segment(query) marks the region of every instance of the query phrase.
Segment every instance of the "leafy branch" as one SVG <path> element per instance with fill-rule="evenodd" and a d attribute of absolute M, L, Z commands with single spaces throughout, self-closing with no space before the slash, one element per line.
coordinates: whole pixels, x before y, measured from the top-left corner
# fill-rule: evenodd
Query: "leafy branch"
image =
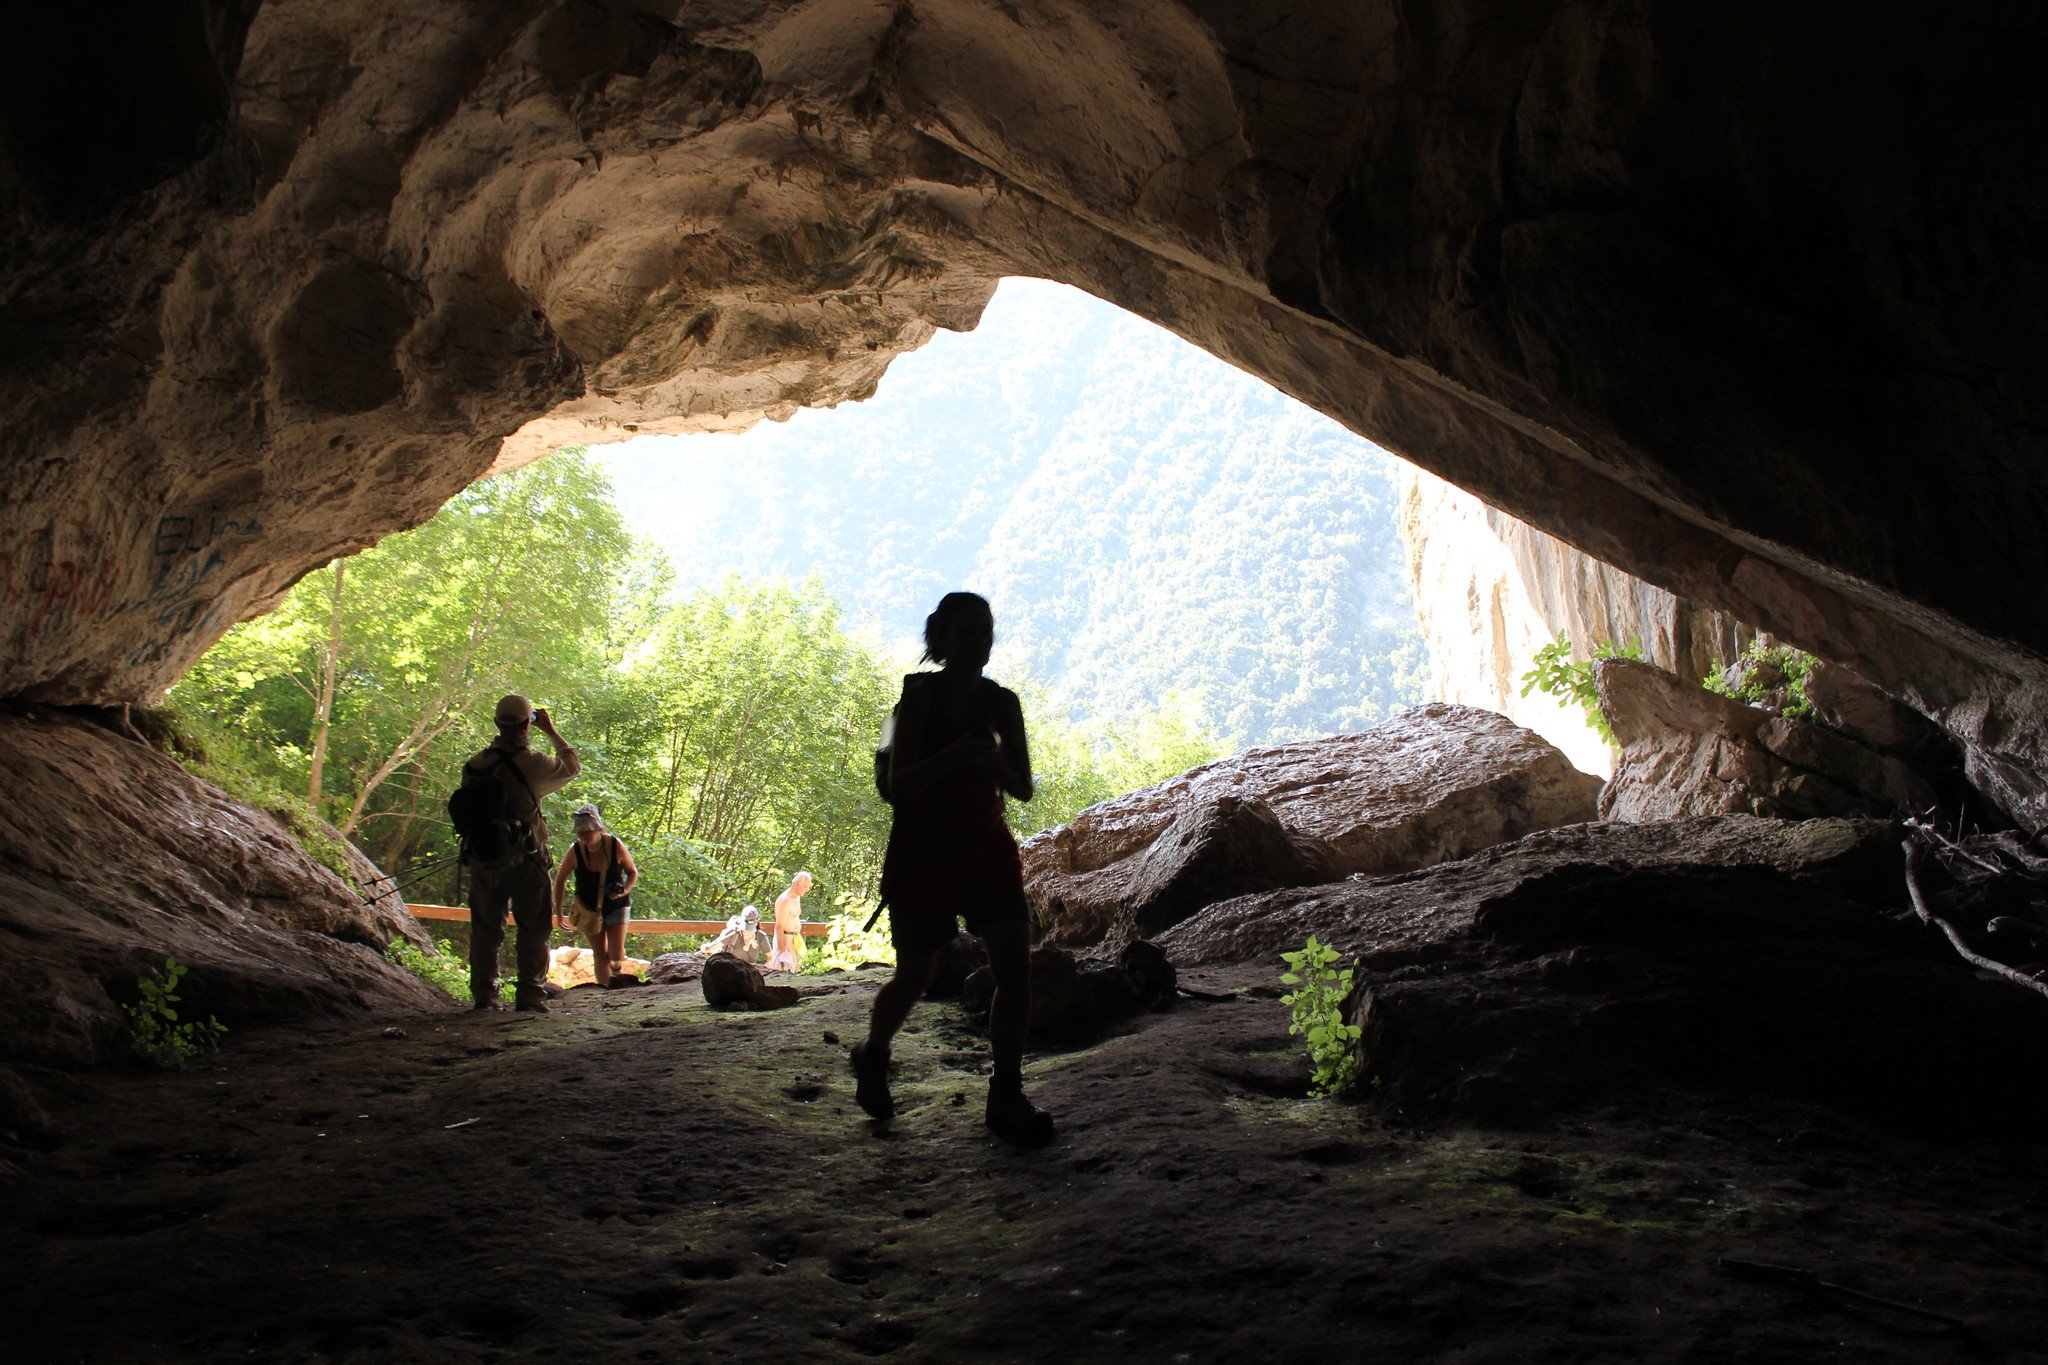
<path fill-rule="evenodd" d="M 1561 630 L 1556 638 L 1537 651 L 1531 669 L 1523 675 L 1522 697 L 1536 691 L 1577 703 L 1583 710 L 1590 725 L 1611 748 L 1619 749 L 1620 745 L 1599 702 L 1593 676 L 1593 661 L 1615 658 L 1641 659 L 1643 655 L 1639 639 L 1632 637 L 1627 644 L 1618 646 L 1611 641 L 1602 641 L 1595 646 L 1590 661 L 1572 660 L 1573 645 Z"/>

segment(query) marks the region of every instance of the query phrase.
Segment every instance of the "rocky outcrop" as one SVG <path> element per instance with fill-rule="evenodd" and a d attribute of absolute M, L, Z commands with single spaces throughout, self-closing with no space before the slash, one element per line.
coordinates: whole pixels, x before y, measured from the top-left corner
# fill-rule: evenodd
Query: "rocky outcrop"
<path fill-rule="evenodd" d="M 1027 895 L 1044 942 L 1073 945 L 1150 936 L 1208 903 L 1252 890 L 1400 871 L 1458 857 L 1534 830 L 1592 818 L 1599 785 L 1540 738 L 1490 712 L 1433 702 L 1360 733 L 1245 751 L 1138 792 L 1090 807 L 1066 824 L 1023 843 Z"/>
<path fill-rule="evenodd" d="M 698 979 L 702 974 L 706 959 L 704 953 L 675 951 L 658 955 L 650 964 L 646 978 L 649 984 L 660 985 L 678 984 Z"/>
<path fill-rule="evenodd" d="M 1315 934 L 1358 962 L 1352 1019 L 1359 1024 L 1364 1093 L 1373 1107 L 1410 1119 L 1455 1115 L 1487 1122 L 1523 1123 L 1582 1108 L 1623 1090 L 1666 1089 L 1830 1104 L 1889 1125 L 1950 1134 L 2036 1133 L 2048 1110 L 2037 1089 L 2011 1083 L 2048 1062 L 2037 995 L 1971 974 L 1936 935 L 1905 916 L 1898 827 L 1887 822 L 1723 817 L 1641 825 L 1591 824 L 1538 833 L 1465 860 L 1398 877 L 1248 897 L 1214 906 L 1165 935 L 1161 943 L 1180 964 L 1270 956 Z"/>
<path fill-rule="evenodd" d="M 1965 740 L 1974 781 L 2029 824 L 2048 818 L 2048 628 L 2034 586 L 2047 577 L 2039 367 L 2048 281 L 2010 264 L 2048 204 L 2035 66 L 2048 18 L 2029 6 L 1878 21 L 1842 5 L 1775 7 L 1731 37 L 1666 0 L 1617 11 L 1546 3 L 1228 5 L 764 0 L 700 6 L 475 0 L 192 0 L 110 27 L 89 6 L 49 10 L 0 128 L 0 178 L 13 208 L 0 257 L 0 394 L 11 423 L 0 531 L 0 695 L 118 703 L 156 695 L 230 623 L 261 609 L 306 569 L 423 518 L 464 483 L 572 438 L 730 426 L 867 393 L 891 357 L 941 326 L 970 326 L 997 275 L 1033 273 L 1087 288 L 1165 324 L 1529 524 L 1643 580 L 1845 664 Z"/>
<path fill-rule="evenodd" d="M 1158 943 L 1179 966 L 1271 959 L 1301 946 L 1311 934 L 1345 953 L 1387 964 L 1411 955 L 1420 960 L 1468 932 L 1479 904 L 1556 866 L 1626 868 L 1661 871 L 1690 867 L 1767 868 L 1801 886 L 1831 888 L 1833 894 L 1884 905 L 1903 896 L 1903 857 L 1895 826 L 1884 821 L 1829 819 L 1794 822 L 1747 816 L 1724 816 L 1644 824 L 1588 823 L 1541 831 L 1457 861 L 1407 874 L 1241 897 L 1217 903 L 1160 936 Z"/>
<path fill-rule="evenodd" d="M 1338 876 L 1335 852 L 1321 840 L 1287 829 L 1260 797 L 1196 787 L 1150 843 L 1123 861 L 1077 878 L 1064 877 L 1050 861 L 1062 847 L 1058 830 L 1036 836 L 1026 854 L 1027 891 L 1044 941 L 1051 944 L 1093 944 L 1107 936 L 1121 943 L 1159 931 L 1214 900 L 1254 891 L 1324 882 Z M 1085 813 L 1071 827 L 1081 829 Z"/>
<path fill-rule="evenodd" d="M 387 961 L 380 950 L 395 937 L 420 933 L 394 896 L 366 899 L 335 873 L 308 858 L 277 820 L 240 805 L 134 737 L 82 717 L 47 710 L 0 713 L 0 768 L 9 774 L 10 796 L 0 803 L 0 915 L 12 988 L 0 995 L 0 1064 L 49 1068 L 100 1063 L 126 1055 L 127 1025 L 120 1006 L 136 999 L 135 981 L 173 957 L 190 970 L 179 987 L 187 1017 L 216 1016 L 232 1030 L 272 1021 L 357 1015 L 374 1009 L 415 1011 L 453 1008 L 444 994 Z"/>
<path fill-rule="evenodd" d="M 1599 797 L 1601 818 L 1640 822 L 1732 812 L 1794 819 L 1849 814 L 1888 815 L 1922 811 L 1936 804 L 1936 790 L 1898 757 L 1864 745 L 1848 733 L 1762 710 L 1641 662 L 1617 659 L 1596 662 L 1594 676 L 1602 707 L 1623 747 L 1614 774 Z M 1869 697 L 1838 682 L 1827 684 L 1839 712 L 1870 704 Z M 1872 719 L 1888 726 L 1900 719 L 1885 711 Z"/>
<path fill-rule="evenodd" d="M 1177 972 L 1162 950 L 1150 941 L 1138 940 L 1127 944 L 1115 960 L 1080 959 L 1056 947 L 1038 947 L 1031 954 L 1031 1004 L 1027 1030 L 1033 1042 L 1058 1046 L 1081 1046 L 1096 1039 L 1110 1024 L 1143 1011 L 1169 1009 L 1177 1000 Z M 964 1012 L 985 1026 L 995 990 L 993 971 L 984 965 L 966 977 L 957 994 Z"/>
<path fill-rule="evenodd" d="M 1539 651 L 1563 633 L 1582 660 L 1601 642 L 1637 643 L 1646 662 L 1695 679 L 1736 658 L 1754 632 L 1722 613 L 1680 599 L 1521 522 L 1421 469 L 1410 467 L 1403 487 L 1400 521 L 1412 598 L 1430 656 L 1429 696 L 1498 712 L 1556 744 L 1581 771 L 1607 776 L 1615 754 L 1576 702 L 1533 690 L 1524 695 L 1524 678 Z"/>

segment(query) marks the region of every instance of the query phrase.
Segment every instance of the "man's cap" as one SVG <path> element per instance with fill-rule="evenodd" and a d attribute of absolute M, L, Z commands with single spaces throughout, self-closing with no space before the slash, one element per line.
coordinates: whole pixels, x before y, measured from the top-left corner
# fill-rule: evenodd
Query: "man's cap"
<path fill-rule="evenodd" d="M 748 905 L 743 907 L 741 914 L 743 923 L 752 924 L 758 923 L 760 919 L 760 911 L 754 905 Z"/>
<path fill-rule="evenodd" d="M 533 709 L 528 698 L 519 694 L 508 694 L 501 698 L 495 708 L 494 717 L 496 725 L 506 728 L 529 722 L 533 714 Z"/>
<path fill-rule="evenodd" d="M 586 803 L 575 810 L 572 817 L 573 828 L 579 832 L 587 830 L 603 830 L 605 827 L 598 807 L 593 804 Z"/>

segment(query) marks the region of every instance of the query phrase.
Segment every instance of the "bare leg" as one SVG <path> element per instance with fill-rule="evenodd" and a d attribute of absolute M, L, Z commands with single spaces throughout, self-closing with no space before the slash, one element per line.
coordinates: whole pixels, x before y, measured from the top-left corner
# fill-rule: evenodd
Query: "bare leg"
<path fill-rule="evenodd" d="M 868 1038 L 851 1050 L 850 1063 L 856 1079 L 856 1103 L 870 1116 L 886 1122 L 895 1112 L 888 1081 L 890 1042 L 929 983 L 938 957 L 935 949 L 908 955 L 900 953 L 896 971 L 874 998 Z"/>
<path fill-rule="evenodd" d="M 624 969 L 625 941 L 627 930 L 626 922 L 605 926 L 603 933 L 603 950 L 611 977 L 624 977 Z"/>
<path fill-rule="evenodd" d="M 1021 1090 L 1021 1062 L 1028 1031 L 1031 1000 L 1029 927 L 1027 921 L 1019 920 L 987 925 L 982 937 L 988 949 L 995 990 L 991 1001 L 989 1028 L 993 1060 L 992 1089 Z"/>
<path fill-rule="evenodd" d="M 993 1064 L 984 1123 L 998 1135 L 1021 1146 L 1034 1147 L 1053 1140 L 1055 1128 L 1051 1117 L 1031 1104 L 1022 1093 L 1021 1061 L 1028 1032 L 1031 1003 L 1029 922 L 1020 918 L 986 926 L 982 935 L 990 955 L 990 966 L 996 988 L 990 1006 L 990 1030 Z"/>
<path fill-rule="evenodd" d="M 930 950 L 907 956 L 900 955 L 894 975 L 878 992 L 873 1003 L 867 1044 L 870 1054 L 886 1058 L 891 1041 L 928 985 L 936 965 L 937 950 Z"/>

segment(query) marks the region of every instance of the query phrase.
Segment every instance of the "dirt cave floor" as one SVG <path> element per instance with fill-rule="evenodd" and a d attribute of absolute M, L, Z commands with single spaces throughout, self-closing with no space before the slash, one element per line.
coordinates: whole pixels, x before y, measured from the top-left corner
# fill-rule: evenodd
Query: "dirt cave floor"
<path fill-rule="evenodd" d="M 1234 997 L 1139 1017 L 1089 1048 L 1033 1055 L 1027 1083 L 1061 1122 L 1059 1141 L 1041 1152 L 1010 1151 L 980 1126 L 986 1047 L 952 1003 L 921 1004 L 897 1048 L 899 1118 L 884 1132 L 854 1108 L 845 1062 L 881 973 L 805 978 L 803 1003 L 776 1013 L 714 1013 L 693 985 L 571 994 L 548 1016 L 460 1013 L 384 1019 L 327 1031 L 249 1033 L 178 1071 L 80 1079 L 57 1115 L 70 1137 L 19 1159 L 0 1193 L 9 1249 L 1 1297 L 10 1360 L 665 1360 L 717 1349 L 765 1359 L 1222 1360 L 1611 1360 L 2016 1359 L 2048 1357 L 2048 1169 L 2039 1146 L 1937 1146 L 1811 1108 L 1735 1106 L 1674 1092 L 1525 1131 L 1392 1127 L 1359 1107 L 1310 1098 L 1271 966 L 1191 971 L 1183 983 Z M 1963 1320 L 1965 1331 L 1824 1292 L 1737 1278 L 1718 1264 L 1723 1255 L 1775 1263 Z"/>

